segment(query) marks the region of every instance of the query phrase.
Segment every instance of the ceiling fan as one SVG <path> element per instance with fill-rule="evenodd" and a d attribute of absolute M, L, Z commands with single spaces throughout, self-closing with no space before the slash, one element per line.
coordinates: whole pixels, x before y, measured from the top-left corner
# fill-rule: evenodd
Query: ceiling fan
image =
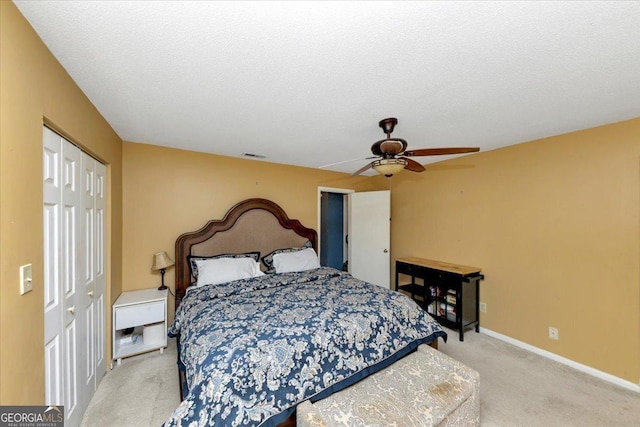
<path fill-rule="evenodd" d="M 468 153 L 480 151 L 479 147 L 461 147 L 429 148 L 410 150 L 406 151 L 407 147 L 407 143 L 404 139 L 398 138 L 391 138 L 391 134 L 398 121 L 396 118 L 387 118 L 380 121 L 379 125 L 386 134 L 386 138 L 376 142 L 372 145 L 371 150 L 374 156 L 368 159 L 379 157 L 379 159 L 375 160 L 353 173 L 352 176 L 358 175 L 372 168 L 377 172 L 387 177 L 391 176 L 398 173 L 404 169 L 414 172 L 423 172 L 425 169 L 422 165 L 409 157 L 423 156 L 446 155 Z"/>

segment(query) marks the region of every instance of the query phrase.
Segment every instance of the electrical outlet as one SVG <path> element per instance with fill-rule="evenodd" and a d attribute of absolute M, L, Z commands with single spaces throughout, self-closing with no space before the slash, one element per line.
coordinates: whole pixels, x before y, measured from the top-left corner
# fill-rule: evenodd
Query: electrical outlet
<path fill-rule="evenodd" d="M 32 282 L 32 264 L 28 264 L 20 267 L 20 294 L 22 295 L 28 292 L 32 291 L 33 287 Z"/>
<path fill-rule="evenodd" d="M 487 312 L 487 307 L 486 303 L 482 302 L 479 302 L 479 308 L 480 312 Z"/>
<path fill-rule="evenodd" d="M 559 333 L 557 328 L 553 327 L 549 327 L 549 338 L 553 340 L 559 340 Z"/>

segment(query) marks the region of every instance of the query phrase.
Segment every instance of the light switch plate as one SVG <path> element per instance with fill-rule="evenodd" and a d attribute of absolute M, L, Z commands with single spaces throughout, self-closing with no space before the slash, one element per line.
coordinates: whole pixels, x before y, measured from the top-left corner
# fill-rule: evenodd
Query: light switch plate
<path fill-rule="evenodd" d="M 20 267 L 20 294 L 22 295 L 28 292 L 32 291 L 33 287 L 32 282 L 32 264 L 28 264 Z"/>

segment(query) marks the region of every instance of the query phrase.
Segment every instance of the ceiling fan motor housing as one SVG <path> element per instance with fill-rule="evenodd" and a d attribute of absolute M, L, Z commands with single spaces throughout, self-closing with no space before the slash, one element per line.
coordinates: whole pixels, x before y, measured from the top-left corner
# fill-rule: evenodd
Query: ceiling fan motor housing
<path fill-rule="evenodd" d="M 405 140 L 398 138 L 389 138 L 378 141 L 372 145 L 371 150 L 374 155 L 379 156 L 388 157 L 392 157 L 403 152 L 407 148 L 407 143 Z"/>
<path fill-rule="evenodd" d="M 372 153 L 377 156 L 381 156 L 386 159 L 395 157 L 395 155 L 400 154 L 407 148 L 407 143 L 405 140 L 398 138 L 391 138 L 390 134 L 392 133 L 398 121 L 396 118 L 388 118 L 380 120 L 379 125 L 387 135 L 387 138 L 374 143 L 371 148 Z"/>

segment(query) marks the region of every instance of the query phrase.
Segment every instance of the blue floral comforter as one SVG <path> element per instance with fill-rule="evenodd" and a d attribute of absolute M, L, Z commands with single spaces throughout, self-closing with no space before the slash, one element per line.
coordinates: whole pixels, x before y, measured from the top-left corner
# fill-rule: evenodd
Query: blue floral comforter
<path fill-rule="evenodd" d="M 338 270 L 324 267 L 303 272 L 275 274 L 216 285 L 208 285 L 190 290 L 181 303 L 169 331 L 171 337 L 179 336 L 179 358 L 186 372 L 188 394 L 164 426 L 244 426 L 249 425 L 272 426 L 284 421 L 294 411 L 297 404 L 308 399 L 319 400 L 389 365 L 421 344 L 446 335 L 435 321 L 413 301 L 400 293 L 366 283 Z"/>

